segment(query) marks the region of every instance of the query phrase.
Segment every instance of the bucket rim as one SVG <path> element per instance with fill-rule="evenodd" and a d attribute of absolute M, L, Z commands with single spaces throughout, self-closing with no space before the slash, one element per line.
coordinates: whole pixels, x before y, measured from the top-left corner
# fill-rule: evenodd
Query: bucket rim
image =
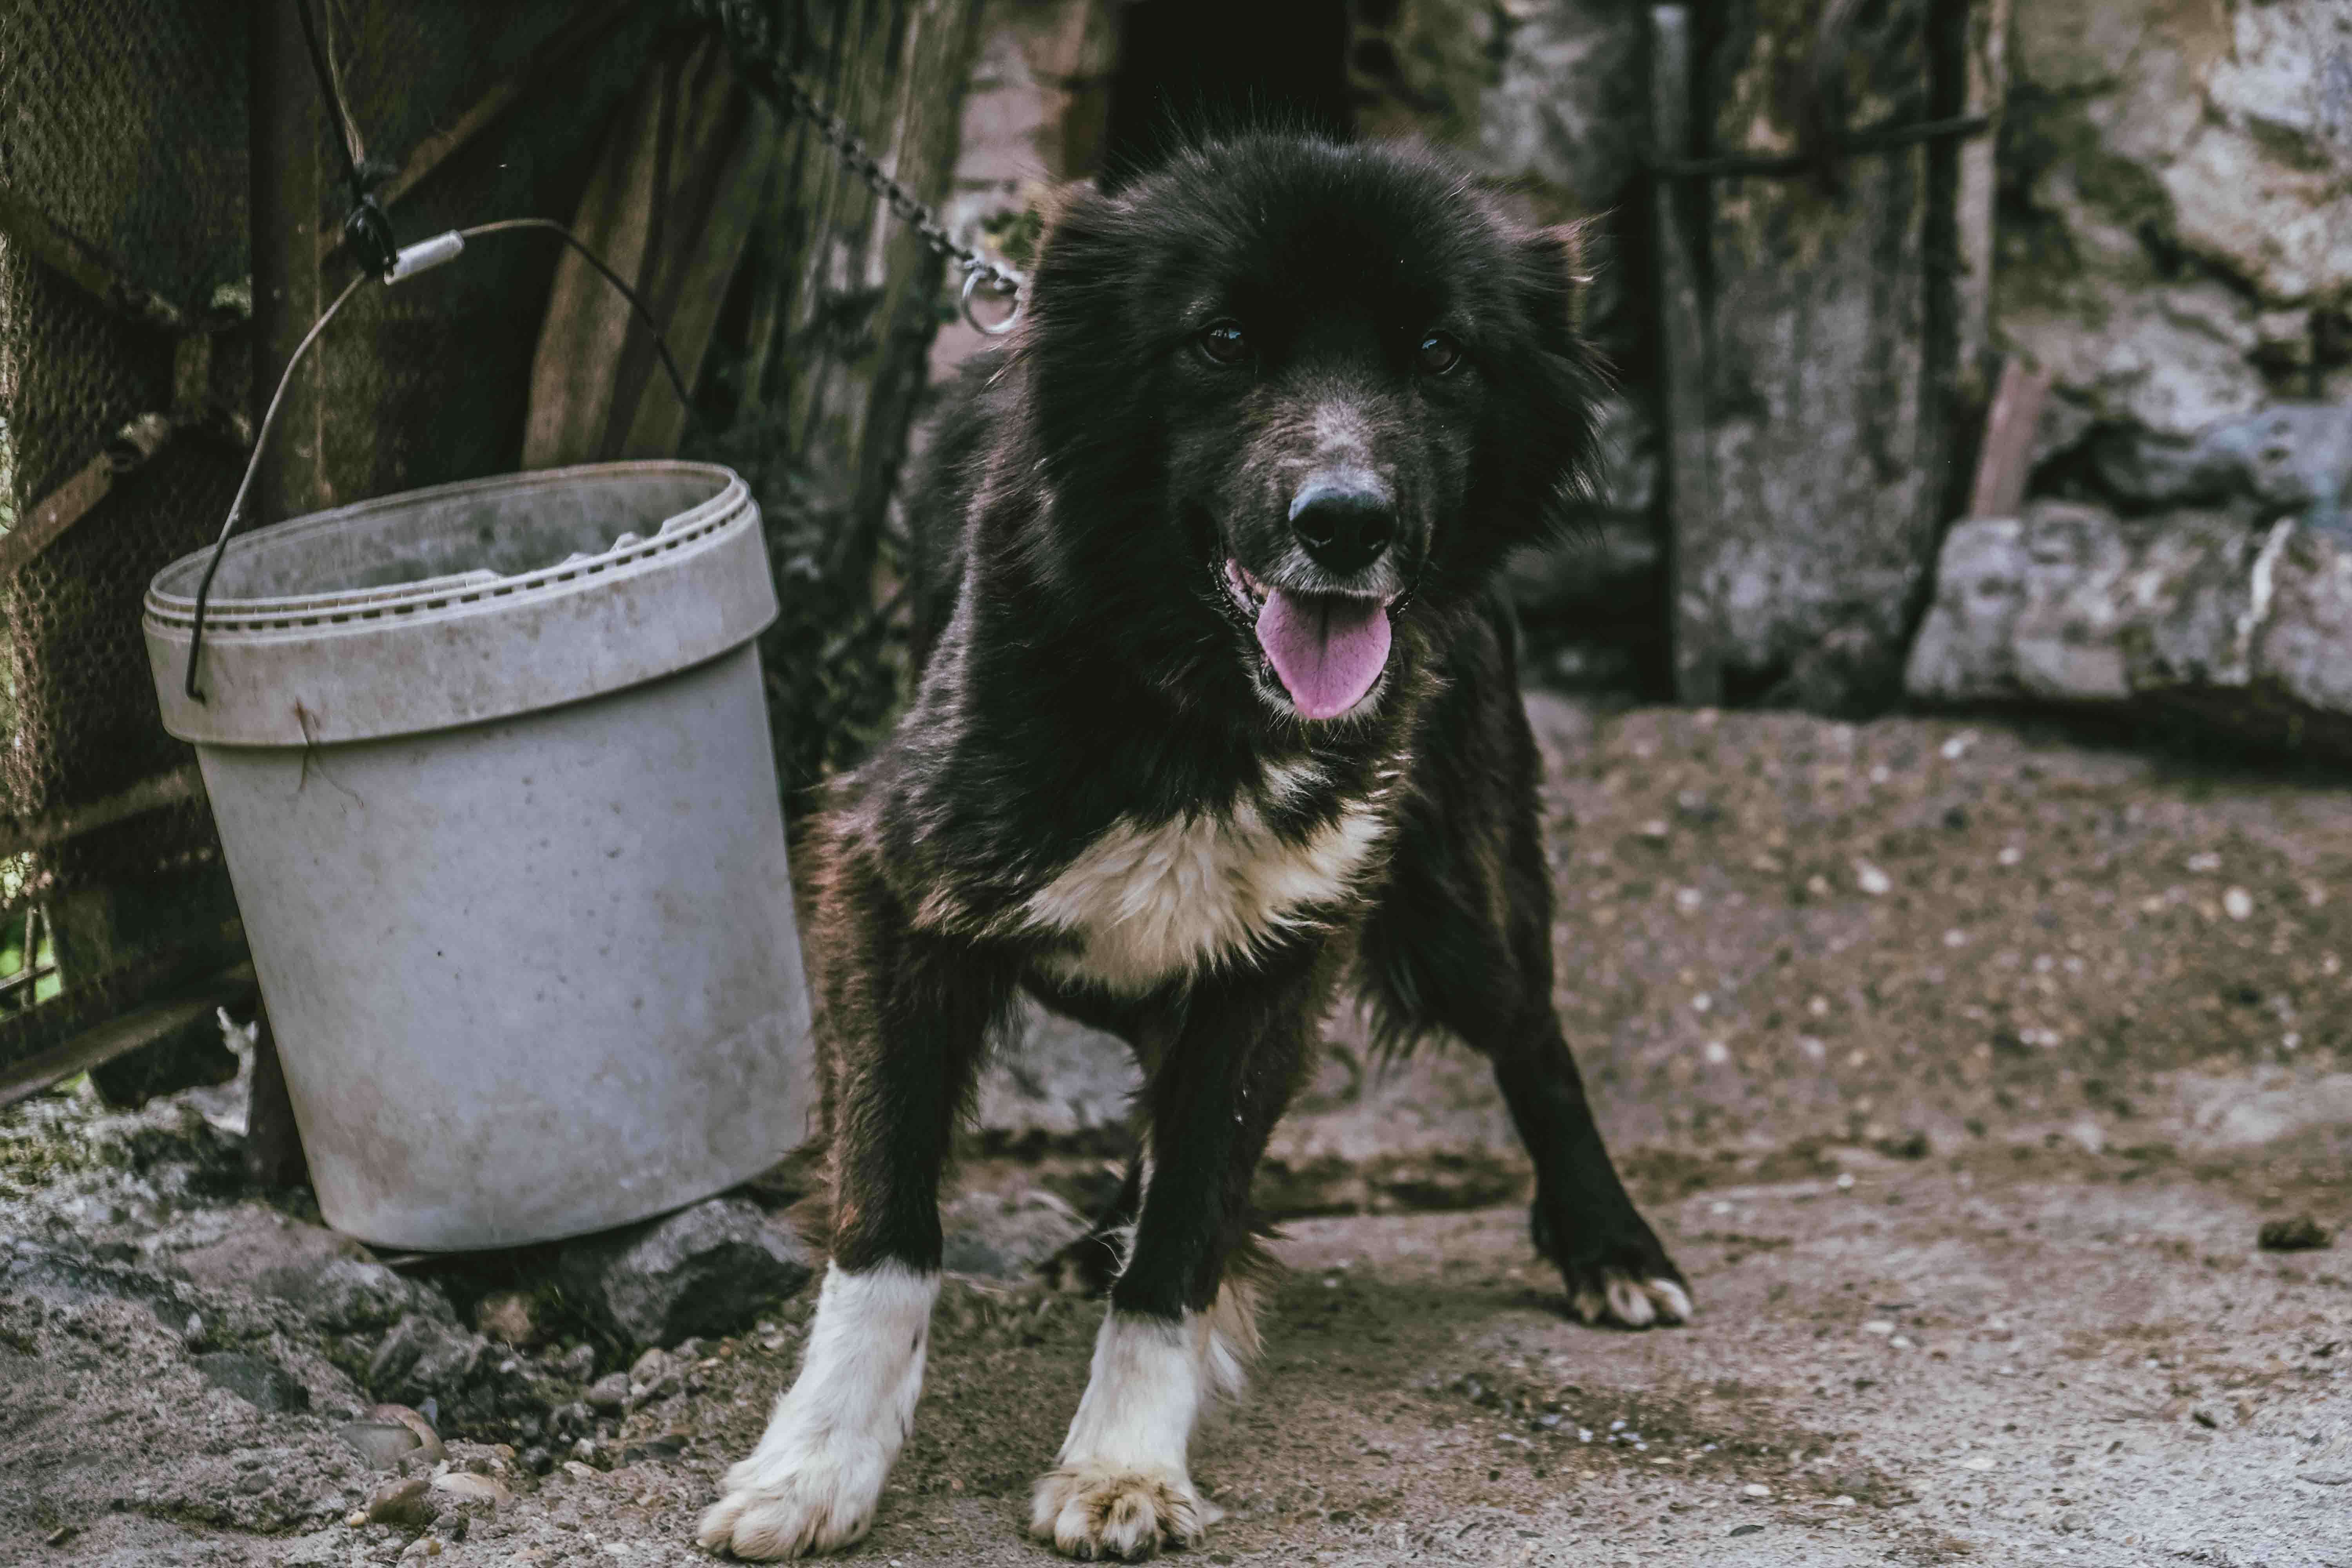
<path fill-rule="evenodd" d="M 457 497 L 532 489 L 584 480 L 706 479 L 717 486 L 712 496 L 665 519 L 635 542 L 578 560 L 507 575 L 456 576 L 365 589 L 324 590 L 293 595 L 232 596 L 216 592 L 208 598 L 205 618 L 206 638 L 284 631 L 356 620 L 394 620 L 566 588 L 712 539 L 733 526 L 749 526 L 758 514 L 745 479 L 722 464 L 680 459 L 636 459 L 499 474 L 407 490 L 299 515 L 231 540 L 225 559 L 341 528 L 387 512 Z M 212 552 L 209 547 L 180 558 L 155 574 L 143 598 L 143 616 L 155 630 L 168 634 L 191 632 L 195 621 L 195 586 Z"/>

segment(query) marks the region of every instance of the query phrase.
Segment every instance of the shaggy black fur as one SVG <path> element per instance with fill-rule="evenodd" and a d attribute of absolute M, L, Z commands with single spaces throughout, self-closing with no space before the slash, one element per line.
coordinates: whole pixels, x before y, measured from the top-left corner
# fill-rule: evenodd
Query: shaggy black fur
<path fill-rule="evenodd" d="M 919 689 L 890 742 L 837 790 L 803 858 L 836 1185 L 833 1244 L 844 1268 L 940 1262 L 935 1189 L 945 1143 L 985 1041 L 1021 986 L 1133 1042 L 1149 1078 L 1140 1109 L 1150 1181 L 1132 1180 L 1108 1225 L 1137 1226 L 1129 1263 L 1108 1285 L 1120 1310 L 1169 1316 L 1206 1307 L 1246 1236 L 1250 1174 L 1307 1063 L 1314 1032 L 1343 978 L 1361 984 L 1397 1038 L 1449 1030 L 1488 1056 L 1538 1173 L 1534 1226 L 1580 1310 L 1601 1317 L 1608 1285 L 1681 1279 L 1611 1167 L 1554 1015 L 1549 879 L 1539 832 L 1537 755 L 1518 699 L 1508 620 L 1493 585 L 1507 552 L 1542 536 L 1587 456 L 1597 373 L 1572 328 L 1579 259 L 1572 230 L 1523 230 L 1437 163 L 1398 150 L 1259 136 L 1192 152 L 1116 193 L 1076 195 L 1048 229 L 1027 321 L 1009 351 L 971 366 L 939 436 L 917 510 Z M 1258 809 L 1283 844 L 1300 844 L 1371 802 L 1390 824 L 1374 863 L 1339 896 L 1138 994 L 1055 964 L 1069 940 L 1025 917 L 1030 899 L 1109 830 Z M 1309 722 L 1294 709 L 1253 630 L 1255 605 L 1228 561 L 1262 585 L 1388 600 L 1393 646 L 1377 686 L 1342 717 Z M 1334 471 L 1375 476 L 1392 505 L 1392 534 L 1375 560 L 1333 567 L 1299 545 L 1290 510 L 1307 479 Z M 1311 769 L 1313 787 L 1270 798 L 1269 769 Z M 1079 1248 L 1107 1277 L 1110 1250 Z"/>

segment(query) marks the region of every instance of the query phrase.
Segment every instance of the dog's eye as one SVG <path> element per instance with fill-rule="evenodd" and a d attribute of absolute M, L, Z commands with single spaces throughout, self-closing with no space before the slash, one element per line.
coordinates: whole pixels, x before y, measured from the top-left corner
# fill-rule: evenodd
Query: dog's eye
<path fill-rule="evenodd" d="M 1461 346 L 1452 337 L 1441 332 L 1433 332 L 1424 337 L 1417 349 L 1417 363 L 1423 373 L 1433 375 L 1442 375 L 1451 371 L 1459 362 L 1462 356 Z"/>
<path fill-rule="evenodd" d="M 1230 320 L 1222 320 L 1213 323 L 1202 331 L 1198 339 L 1202 353 L 1220 364 L 1234 364 L 1248 357 L 1251 349 L 1241 324 Z"/>

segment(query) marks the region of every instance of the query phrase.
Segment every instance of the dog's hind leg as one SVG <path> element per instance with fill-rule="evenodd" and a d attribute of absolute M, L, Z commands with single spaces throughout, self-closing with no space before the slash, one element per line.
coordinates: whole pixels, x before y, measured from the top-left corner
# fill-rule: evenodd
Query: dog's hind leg
<path fill-rule="evenodd" d="M 893 897 L 853 847 L 814 845 L 823 862 L 808 925 L 834 1184 L 833 1252 L 796 1381 L 780 1399 L 754 1451 L 727 1473 L 720 1500 L 705 1512 L 697 1536 L 702 1545 L 753 1559 L 789 1558 L 845 1546 L 866 1534 L 885 1480 L 908 1433 L 922 1383 L 929 1315 L 939 1289 L 942 1241 L 936 1195 L 949 1141 L 986 1035 L 1012 994 L 989 961 L 963 944 L 910 930 Z"/>
<path fill-rule="evenodd" d="M 1214 1394 L 1236 1392 L 1256 1342 L 1249 1184 L 1269 1133 L 1294 1090 L 1333 963 L 1323 952 L 1297 952 L 1242 978 L 1202 979 L 1187 1002 L 1183 1028 L 1146 1090 L 1150 1129 L 1135 1232 L 1097 1341 L 1088 1384 L 1055 1467 L 1034 1489 L 1031 1532 L 1069 1556 L 1136 1560 L 1169 1545 L 1196 1545 L 1219 1512 L 1194 1491 L 1187 1465 L 1191 1433 L 1203 1405 Z"/>
<path fill-rule="evenodd" d="M 1431 768 L 1400 835 L 1389 887 L 1365 933 L 1363 968 L 1384 1011 L 1405 1028 L 1448 1028 L 1486 1056 L 1538 1174 L 1530 1223 L 1535 1244 L 1560 1269 L 1571 1310 L 1584 1321 L 1637 1327 L 1686 1321 L 1693 1311 L 1688 1285 L 1624 1189 L 1603 1142 L 1554 1010 L 1550 880 L 1542 844 L 1536 784 L 1538 761 L 1514 682 L 1500 679 L 1477 683 L 1442 721 L 1454 729 L 1428 748 L 1446 764 Z"/>

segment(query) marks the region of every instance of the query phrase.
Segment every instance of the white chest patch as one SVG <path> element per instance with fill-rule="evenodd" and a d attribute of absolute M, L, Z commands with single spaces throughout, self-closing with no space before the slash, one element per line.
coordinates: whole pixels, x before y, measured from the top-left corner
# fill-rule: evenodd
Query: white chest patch
<path fill-rule="evenodd" d="M 1077 939 L 1078 949 L 1045 960 L 1044 967 L 1059 978 L 1088 982 L 1118 993 L 1138 995 L 1183 973 L 1244 956 L 1266 938 L 1297 924 L 1305 909 L 1346 898 L 1371 861 L 1390 826 L 1373 803 L 1355 802 L 1301 843 L 1287 842 L 1272 831 L 1255 803 L 1244 797 L 1223 814 L 1176 818 L 1146 827 L 1121 818 L 1026 902 L 1026 924 Z"/>

